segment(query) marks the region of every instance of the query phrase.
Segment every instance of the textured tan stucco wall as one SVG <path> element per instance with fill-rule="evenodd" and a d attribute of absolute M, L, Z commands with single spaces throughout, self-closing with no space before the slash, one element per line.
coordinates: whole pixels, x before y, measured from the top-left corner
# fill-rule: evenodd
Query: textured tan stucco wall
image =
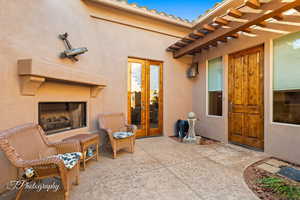
<path fill-rule="evenodd" d="M 151 29 L 151 30 L 171 35 L 180 37 L 184 37 L 188 34 L 187 33 L 192 31 L 192 29 L 188 27 L 184 27 L 180 25 L 169 24 L 162 21 L 156 20 L 143 16 L 139 16 L 124 10 L 119 10 L 96 3 L 86 1 L 86 5 L 89 7 L 90 15 L 96 17 L 111 21 L 115 21 L 116 22 L 130 25 L 145 29 Z"/>
<path fill-rule="evenodd" d="M 38 101 L 86 101 L 88 105 L 88 127 L 74 131 L 62 133 L 49 138 L 55 141 L 80 132 L 97 130 L 97 116 L 102 112 L 127 112 L 127 60 L 129 56 L 164 61 L 164 135 L 173 135 L 173 126 L 176 120 L 185 116 L 187 112 L 192 111 L 192 82 L 186 78 L 185 73 L 187 67 L 191 62 L 191 57 L 178 60 L 173 59 L 170 53 L 164 52 L 167 47 L 179 38 L 96 19 L 90 17 L 90 10 L 84 2 L 71 0 L 45 0 L 41 1 L 31 0 L 0 0 L 0 81 L 1 85 L 0 110 L 0 131 L 25 123 L 32 122 L 38 123 Z M 102 76 L 106 79 L 107 86 L 97 98 L 90 98 L 90 87 L 52 82 L 48 82 L 42 85 L 36 96 L 21 96 L 20 91 L 20 82 L 17 70 L 17 59 L 31 58 L 56 65 L 66 66 L 70 68 L 70 73 L 74 68 Z M 88 46 L 89 52 L 79 57 L 80 62 L 74 63 L 68 60 L 62 60 L 58 58 L 59 53 L 65 49 L 63 42 L 57 38 L 59 33 L 69 32 L 71 44 L 75 47 Z M 154 30 L 159 29 L 166 31 L 171 35 L 185 35 L 185 29 L 143 18 L 142 25 Z M 16 174 L 14 170 L 0 151 L 0 187 Z M 139 17 L 131 15 L 130 17 L 126 16 L 121 19 L 134 24 L 133 19 L 139 19 Z M 99 12 L 95 8 L 93 12 Z"/>
<path fill-rule="evenodd" d="M 200 65 L 199 69 L 200 73 L 198 78 L 193 87 L 193 108 L 200 117 L 201 121 L 197 124 L 197 132 L 201 135 L 227 143 L 228 143 L 228 55 L 235 52 L 262 44 L 265 46 L 264 73 L 264 89 L 265 113 L 264 111 L 265 123 L 264 127 L 265 133 L 265 152 L 273 156 L 300 164 L 300 151 L 298 150 L 300 145 L 300 126 L 273 123 L 271 118 L 272 108 L 272 40 L 284 35 L 263 31 L 255 31 L 257 37 L 240 36 L 240 38 L 236 40 L 231 40 L 225 44 L 221 44 L 216 48 L 212 48 L 208 51 L 205 51 L 196 57 Z M 207 60 L 218 57 L 223 55 L 224 71 L 223 108 L 223 117 L 215 117 L 207 116 L 207 98 L 207 85 L 206 64 Z M 299 27 L 295 26 L 275 25 L 280 30 L 291 32 L 300 31 Z"/>

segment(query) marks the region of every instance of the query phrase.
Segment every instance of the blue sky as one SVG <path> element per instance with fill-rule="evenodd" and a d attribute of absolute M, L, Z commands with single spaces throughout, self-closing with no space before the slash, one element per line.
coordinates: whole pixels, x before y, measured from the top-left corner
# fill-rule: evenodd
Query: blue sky
<path fill-rule="evenodd" d="M 179 17 L 187 19 L 192 20 L 196 19 L 200 14 L 202 14 L 208 9 L 212 8 L 215 4 L 216 3 L 222 1 L 220 0 L 168 0 L 128 0 L 129 3 L 136 3 L 141 6 L 145 6 L 149 8 L 150 9 L 156 9 L 159 11 L 161 11 L 178 16 Z"/>

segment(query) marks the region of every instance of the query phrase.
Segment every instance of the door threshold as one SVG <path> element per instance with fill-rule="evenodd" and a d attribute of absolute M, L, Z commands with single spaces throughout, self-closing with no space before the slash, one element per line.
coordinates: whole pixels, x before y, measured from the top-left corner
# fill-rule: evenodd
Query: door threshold
<path fill-rule="evenodd" d="M 135 138 L 138 139 L 144 139 L 158 137 L 163 137 L 163 135 L 155 135 L 151 136 L 146 136 Z"/>
<path fill-rule="evenodd" d="M 238 146 L 251 150 L 259 152 L 264 152 L 264 149 L 262 149 L 250 146 L 243 144 L 241 144 L 233 142 L 229 142 L 229 144 L 235 145 Z"/>

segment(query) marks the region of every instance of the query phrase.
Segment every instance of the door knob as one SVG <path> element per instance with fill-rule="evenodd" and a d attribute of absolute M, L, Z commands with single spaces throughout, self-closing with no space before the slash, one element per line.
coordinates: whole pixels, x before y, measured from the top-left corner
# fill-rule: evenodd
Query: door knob
<path fill-rule="evenodd" d="M 233 103 L 231 102 L 229 102 L 229 112 L 233 111 L 232 110 Z"/>

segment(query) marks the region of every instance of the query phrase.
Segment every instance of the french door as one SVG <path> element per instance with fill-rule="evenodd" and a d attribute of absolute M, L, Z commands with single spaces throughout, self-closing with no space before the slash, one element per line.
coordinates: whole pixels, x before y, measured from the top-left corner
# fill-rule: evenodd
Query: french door
<path fill-rule="evenodd" d="M 163 66 L 162 62 L 130 58 L 128 60 L 128 123 L 138 126 L 137 137 L 144 137 L 149 136 L 162 135 L 163 127 Z"/>

